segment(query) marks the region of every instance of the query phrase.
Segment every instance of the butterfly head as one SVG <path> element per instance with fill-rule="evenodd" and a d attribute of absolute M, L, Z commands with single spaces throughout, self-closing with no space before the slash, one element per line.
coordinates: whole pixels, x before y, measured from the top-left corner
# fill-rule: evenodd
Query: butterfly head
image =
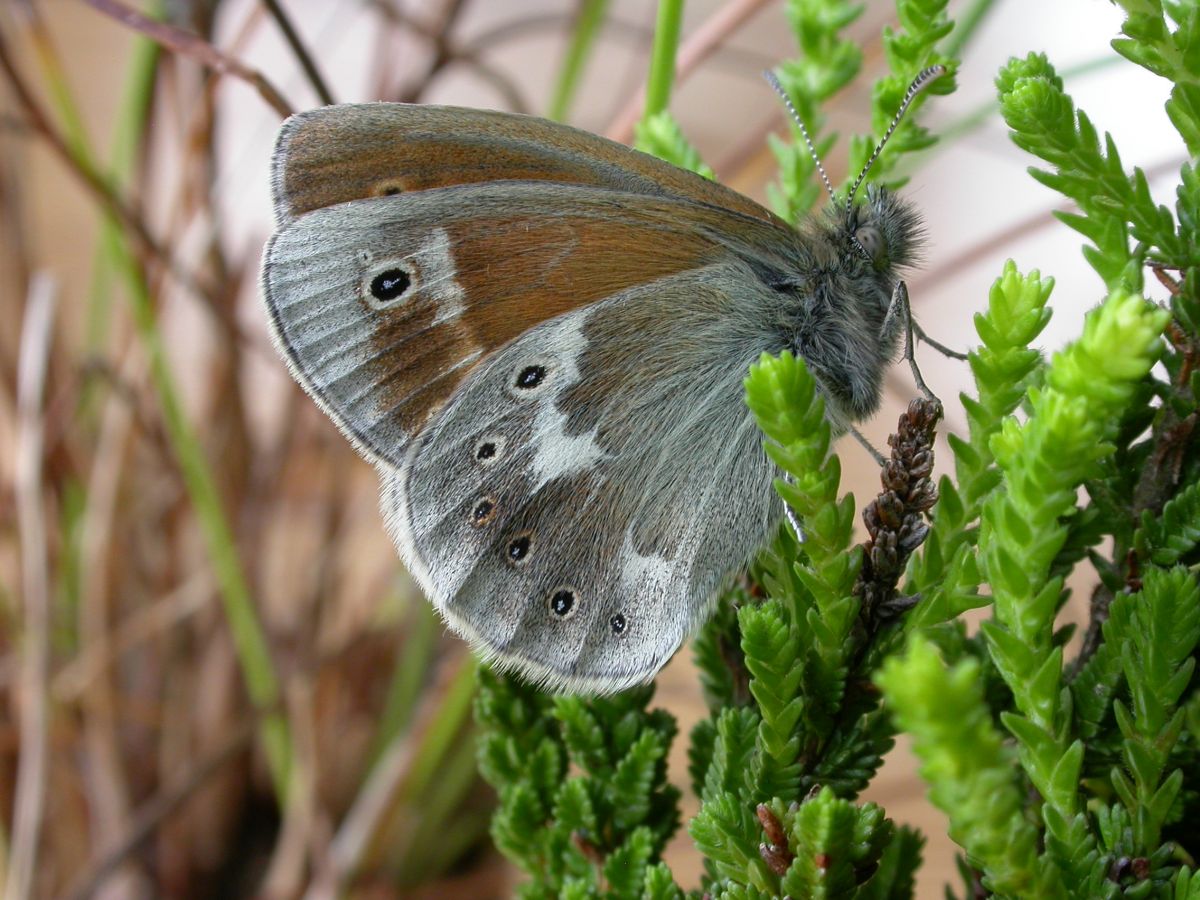
<path fill-rule="evenodd" d="M 816 169 L 831 199 L 832 235 L 840 248 L 864 260 L 877 272 L 888 275 L 914 261 L 920 238 L 919 219 L 912 207 L 881 186 L 867 184 L 861 197 L 859 190 L 916 97 L 929 85 L 947 73 L 946 66 L 934 65 L 921 71 L 909 86 L 893 119 L 850 188 L 842 211 L 838 210 L 838 198 L 800 115 L 777 77 L 771 72 L 764 73 L 791 114 L 809 149 Z"/>
<path fill-rule="evenodd" d="M 892 274 L 916 261 L 922 234 L 919 216 L 913 206 L 883 187 L 872 185 L 866 189 L 866 196 L 859 202 L 848 207 L 846 211 L 842 231 L 847 250 L 866 261 L 875 272 Z"/>

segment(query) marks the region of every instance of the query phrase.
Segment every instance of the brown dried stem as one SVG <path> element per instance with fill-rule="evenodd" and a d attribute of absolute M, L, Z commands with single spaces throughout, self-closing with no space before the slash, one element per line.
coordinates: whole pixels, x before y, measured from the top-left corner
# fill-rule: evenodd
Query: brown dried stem
<path fill-rule="evenodd" d="M 435 24 L 428 24 L 395 8 L 382 0 L 377 0 L 372 5 L 381 16 L 391 24 L 408 30 L 434 45 L 434 56 L 424 72 L 394 92 L 395 97 L 405 102 L 416 102 L 420 100 L 428 86 L 442 71 L 455 65 L 462 65 L 472 69 L 498 92 L 511 110 L 527 114 L 532 109 L 515 81 L 502 71 L 484 60 L 481 47 L 476 42 L 469 46 L 457 42 L 448 34 L 460 10 L 454 9 L 440 16 Z M 394 93 L 380 85 L 380 95 L 390 96 Z"/>
<path fill-rule="evenodd" d="M 314 60 L 305 47 L 291 21 L 277 0 L 261 0 L 275 21 L 313 88 L 324 105 L 333 105 L 336 101 L 319 71 Z"/>
<path fill-rule="evenodd" d="M 115 0 L 82 0 L 98 11 L 124 24 L 181 56 L 185 56 L 218 73 L 232 75 L 254 87 L 264 101 L 285 118 L 292 114 L 293 109 L 266 77 L 224 53 L 195 34 L 168 24 L 151 19 Z"/>
<path fill-rule="evenodd" d="M 18 425 L 15 470 L 17 516 L 21 548 L 23 610 L 17 713 L 20 737 L 20 752 L 13 817 L 14 824 L 5 896 L 16 898 L 31 896 L 46 800 L 50 599 L 48 548 L 42 484 L 44 424 L 42 405 L 49 361 L 56 288 L 48 275 L 36 275 L 30 285 L 22 331 L 18 378 Z"/>
<path fill-rule="evenodd" d="M 426 688 L 408 732 L 394 741 L 376 763 L 350 810 L 346 814 L 330 847 L 326 860 L 328 867 L 313 883 L 307 896 L 313 898 L 336 895 L 344 889 L 346 881 L 358 867 L 370 844 L 386 817 L 395 813 L 394 804 L 398 792 L 407 779 L 419 752 L 442 711 L 444 697 L 464 666 L 471 664 L 469 655 L 464 652 L 440 660 L 431 684 Z"/>
<path fill-rule="evenodd" d="M 211 304 L 215 303 L 216 291 L 212 286 L 203 284 L 176 264 L 167 250 L 152 234 L 143 219 L 125 201 L 89 158 L 74 151 L 52 122 L 17 69 L 1 30 L 0 32 L 0 66 L 31 128 L 43 138 L 70 169 L 79 177 L 105 208 L 133 237 L 139 256 L 156 259 L 184 285 Z"/>
<path fill-rule="evenodd" d="M 128 832 L 116 841 L 112 850 L 89 866 L 81 875 L 66 896 L 72 900 L 84 900 L 96 894 L 104 885 L 108 877 L 130 856 L 152 837 L 162 822 L 174 813 L 211 778 L 237 755 L 247 749 L 254 734 L 255 723 L 247 720 L 225 739 L 216 750 L 166 787 L 137 811 Z"/>

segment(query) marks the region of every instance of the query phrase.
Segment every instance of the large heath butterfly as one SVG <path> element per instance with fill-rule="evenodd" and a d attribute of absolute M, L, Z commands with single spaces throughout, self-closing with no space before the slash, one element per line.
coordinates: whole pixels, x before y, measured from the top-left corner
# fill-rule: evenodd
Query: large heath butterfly
<path fill-rule="evenodd" d="M 376 103 L 332 106 L 292 116 L 281 129 L 272 165 L 277 227 L 265 250 L 262 283 L 274 337 L 295 378 L 379 471 L 386 524 L 408 568 L 447 622 L 488 658 L 558 690 L 610 692 L 651 679 L 708 613 L 719 585 L 774 533 L 786 511 L 772 486 L 777 473 L 743 399 L 743 378 L 761 353 L 789 350 L 804 357 L 826 399 L 829 418 L 841 429 L 877 410 L 885 367 L 896 357 L 906 317 L 895 315 L 901 269 L 913 260 L 920 223 L 912 207 L 875 186 L 795 228 L 736 192 L 624 146 L 539 118 L 462 108 Z M 940 68 L 921 73 L 898 115 Z"/>

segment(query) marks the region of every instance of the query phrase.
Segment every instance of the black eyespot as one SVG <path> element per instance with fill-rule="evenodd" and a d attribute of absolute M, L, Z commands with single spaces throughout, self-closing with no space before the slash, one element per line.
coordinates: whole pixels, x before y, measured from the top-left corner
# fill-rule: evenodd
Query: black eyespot
<path fill-rule="evenodd" d="M 475 460 L 483 466 L 487 466 L 493 463 L 501 457 L 506 446 L 506 437 L 501 434 L 491 434 L 483 437 L 475 443 L 473 452 Z"/>
<path fill-rule="evenodd" d="M 484 525 L 493 517 L 495 510 L 495 502 L 491 497 L 486 497 L 479 500 L 474 507 L 471 514 L 471 524 L 477 527 Z"/>
<path fill-rule="evenodd" d="M 409 288 L 411 281 L 409 274 L 400 268 L 390 268 L 375 276 L 370 283 L 370 291 L 375 298 L 382 301 L 391 301 L 399 297 Z"/>
<path fill-rule="evenodd" d="M 612 616 L 609 623 L 613 634 L 619 637 L 626 629 L 626 619 L 622 613 L 617 613 Z"/>
<path fill-rule="evenodd" d="M 522 534 L 510 541 L 507 546 L 506 551 L 506 555 L 509 562 L 514 565 L 522 563 L 527 557 L 530 550 L 531 542 L 531 538 L 529 534 Z"/>
<path fill-rule="evenodd" d="M 560 588 L 551 594 L 549 604 L 551 611 L 556 615 L 564 619 L 570 616 L 575 609 L 576 593 L 572 588 Z"/>
<path fill-rule="evenodd" d="M 378 187 L 377 190 L 378 195 L 383 196 L 392 196 L 397 195 L 403 192 L 403 188 L 401 185 L 393 183 L 386 183 Z"/>
<path fill-rule="evenodd" d="M 547 371 L 543 365 L 531 365 L 526 367 L 518 374 L 515 385 L 519 388 L 524 389 L 531 389 L 538 386 L 544 379 Z"/>

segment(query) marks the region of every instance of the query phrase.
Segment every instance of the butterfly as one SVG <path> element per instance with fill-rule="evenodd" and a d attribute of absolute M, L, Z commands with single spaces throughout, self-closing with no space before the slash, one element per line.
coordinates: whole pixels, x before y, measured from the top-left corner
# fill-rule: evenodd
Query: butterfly
<path fill-rule="evenodd" d="M 870 416 L 880 404 L 883 373 L 897 353 L 903 329 L 894 307 L 900 272 L 915 259 L 921 224 L 912 205 L 874 185 L 794 228 L 753 201 L 712 181 L 584 131 L 528 116 L 454 107 L 369 103 L 329 106 L 292 116 L 280 129 L 271 169 L 277 228 L 265 249 L 261 283 L 273 336 L 294 377 L 380 473 L 382 515 L 405 564 L 446 622 L 486 658 L 557 691 L 608 693 L 651 679 L 710 613 L 719 587 L 775 533 L 786 512 L 772 485 L 778 474 L 743 399 L 745 374 L 761 354 L 790 350 L 806 359 L 838 429 Z M 893 128 L 918 89 L 938 73 L 928 69 L 909 90 Z"/>

